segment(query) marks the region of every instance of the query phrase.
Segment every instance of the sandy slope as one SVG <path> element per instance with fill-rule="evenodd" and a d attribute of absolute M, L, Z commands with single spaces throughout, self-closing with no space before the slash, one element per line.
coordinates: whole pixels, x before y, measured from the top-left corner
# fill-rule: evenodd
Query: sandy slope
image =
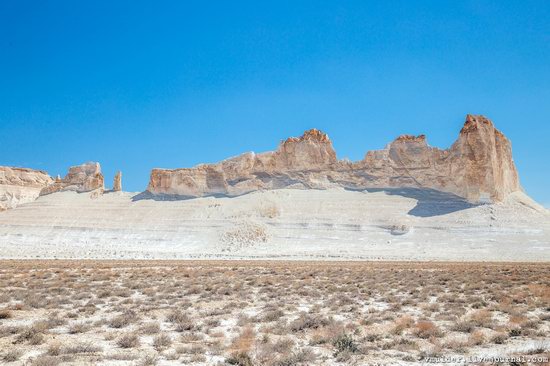
<path fill-rule="evenodd" d="M 174 201 L 159 201 L 128 192 L 108 193 L 98 198 L 91 198 L 89 193 L 62 192 L 42 197 L 36 201 L 0 214 L 0 258 L 239 258 L 408 260 L 550 261 L 550 214 L 521 194 L 516 194 L 503 204 L 472 206 L 456 197 L 435 191 L 408 189 L 401 190 L 351 191 L 337 189 L 324 191 L 285 189 L 253 193 L 233 198 L 202 198 Z"/>

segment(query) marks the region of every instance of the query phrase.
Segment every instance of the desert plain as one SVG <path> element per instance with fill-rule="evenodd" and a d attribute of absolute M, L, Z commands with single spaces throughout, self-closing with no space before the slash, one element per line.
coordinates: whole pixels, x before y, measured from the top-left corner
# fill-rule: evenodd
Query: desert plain
<path fill-rule="evenodd" d="M 523 362 L 499 362 L 495 364 L 548 364 L 550 353 L 550 268 L 547 264 L 523 263 L 343 262 L 270 261 L 185 261 L 1 260 L 0 265 L 0 363 L 12 365 L 273 365 L 363 365 L 464 364 L 463 360 L 473 359 L 475 364 L 494 364 L 491 358 L 515 357 Z"/>

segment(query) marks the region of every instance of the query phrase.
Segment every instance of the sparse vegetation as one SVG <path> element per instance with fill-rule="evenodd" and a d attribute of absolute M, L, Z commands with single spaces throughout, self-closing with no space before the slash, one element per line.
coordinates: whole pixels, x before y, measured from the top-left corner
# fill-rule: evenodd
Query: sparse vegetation
<path fill-rule="evenodd" d="M 174 364 L 194 364 L 290 366 L 339 363 L 347 364 L 416 362 L 432 355 L 481 353 L 484 347 L 491 347 L 504 353 L 519 349 L 530 355 L 548 355 L 547 335 L 550 331 L 550 268 L 544 265 L 522 264 L 353 263 L 251 262 L 132 262 L 6 261 L 0 265 L 0 282 L 2 306 L 0 313 L 0 363 L 17 362 L 31 365 L 92 364 L 102 360 L 125 360 L 137 365 Z"/>

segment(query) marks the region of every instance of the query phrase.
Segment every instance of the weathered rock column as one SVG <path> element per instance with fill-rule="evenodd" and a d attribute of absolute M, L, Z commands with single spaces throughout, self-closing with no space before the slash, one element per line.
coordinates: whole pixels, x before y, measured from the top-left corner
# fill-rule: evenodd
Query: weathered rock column
<path fill-rule="evenodd" d="M 114 178 L 113 187 L 113 191 L 118 192 L 118 191 L 122 191 L 122 185 L 121 181 L 122 177 L 121 171 L 118 171 L 115 176 Z"/>

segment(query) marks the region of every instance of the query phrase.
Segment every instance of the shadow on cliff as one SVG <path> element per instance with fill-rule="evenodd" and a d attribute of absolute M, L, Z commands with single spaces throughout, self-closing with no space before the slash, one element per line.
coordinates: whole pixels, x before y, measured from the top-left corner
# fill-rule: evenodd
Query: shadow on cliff
<path fill-rule="evenodd" d="M 471 208 L 478 206 L 467 201 L 462 197 L 452 194 L 432 189 L 412 188 L 370 188 L 364 190 L 371 193 L 376 192 L 383 192 L 389 195 L 396 195 L 417 200 L 416 206 L 407 213 L 410 215 L 420 217 L 430 217 L 443 215 Z"/>
<path fill-rule="evenodd" d="M 365 191 L 370 193 L 383 192 L 388 195 L 396 195 L 417 200 L 416 206 L 407 213 L 410 215 L 420 217 L 431 217 L 443 215 L 475 207 L 479 205 L 470 203 L 461 197 L 453 194 L 432 189 L 416 188 L 374 188 L 362 189 L 346 188 L 346 190 L 353 191 Z M 198 197 L 179 195 L 154 195 L 147 191 L 144 191 L 132 197 L 132 201 L 148 200 L 161 201 L 175 201 L 195 199 Z M 213 194 L 208 197 L 237 197 L 221 194 Z"/>
<path fill-rule="evenodd" d="M 142 200 L 166 201 L 176 201 L 196 199 L 198 197 L 192 196 L 179 195 L 157 194 L 154 195 L 148 191 L 144 191 L 132 197 L 132 201 L 134 202 Z M 223 194 L 213 194 L 208 196 L 209 197 L 221 198 L 224 197 L 230 197 Z"/>

